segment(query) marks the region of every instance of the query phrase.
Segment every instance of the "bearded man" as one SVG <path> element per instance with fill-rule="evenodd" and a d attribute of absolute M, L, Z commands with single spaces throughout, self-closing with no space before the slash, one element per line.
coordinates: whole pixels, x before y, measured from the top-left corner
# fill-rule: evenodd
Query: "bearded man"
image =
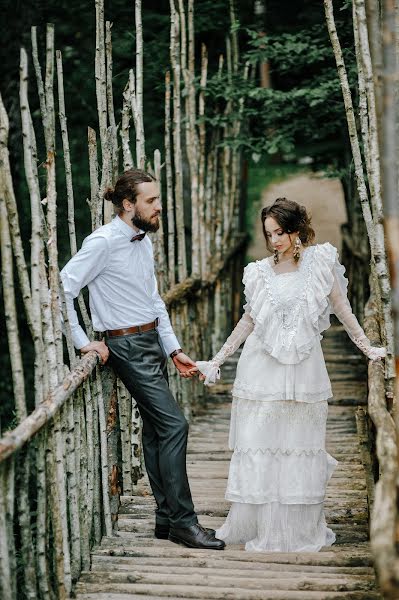
<path fill-rule="evenodd" d="M 103 197 L 113 203 L 117 214 L 111 222 L 99 228 L 85 239 L 81 249 L 67 264 L 61 273 L 74 345 L 82 353 L 97 351 L 103 364 L 108 360 L 137 403 L 143 423 L 143 445 L 146 468 L 157 506 L 155 517 L 155 536 L 195 548 L 224 549 L 224 542 L 215 538 L 214 532 L 199 525 L 194 509 L 186 471 L 186 454 L 188 425 L 168 386 L 166 363 L 169 355 L 183 377 L 191 376 L 197 369 L 195 363 L 183 352 L 173 331 L 165 305 L 158 292 L 154 268 L 152 244 L 147 233 L 157 231 L 162 208 L 158 184 L 152 175 L 137 169 L 131 169 L 120 175 L 114 190 L 109 189 Z M 91 315 L 94 331 L 104 333 L 103 340 L 90 342 L 80 325 L 74 306 L 74 299 L 86 284 L 89 290 Z"/>

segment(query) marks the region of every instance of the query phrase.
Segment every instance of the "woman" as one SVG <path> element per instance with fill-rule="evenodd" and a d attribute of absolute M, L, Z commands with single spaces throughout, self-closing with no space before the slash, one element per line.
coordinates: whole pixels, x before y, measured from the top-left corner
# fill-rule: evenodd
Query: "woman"
<path fill-rule="evenodd" d="M 354 343 L 373 361 L 385 357 L 385 349 L 372 347 L 351 309 L 347 296 L 347 280 L 344 276 L 344 267 L 339 263 L 337 251 L 330 243 L 312 245 L 315 235 L 305 208 L 284 198 L 278 198 L 270 207 L 262 209 L 261 218 L 267 246 L 274 256 L 251 263 L 245 268 L 243 280 L 246 300 L 243 316 L 224 345 L 210 362 L 196 362 L 206 384 L 214 383 L 220 376 L 220 366 L 245 340 L 234 383 L 229 445 L 234 452 L 231 460 L 226 496 L 232 503 L 227 519 L 215 535 L 229 543 L 245 543 L 245 550 L 260 551 L 293 552 L 316 551 L 335 542 L 335 534 L 326 526 L 323 505 L 327 483 L 337 463 L 325 450 L 325 441 L 328 401 L 332 393 L 321 347 L 321 332 L 328 328 L 330 313 L 335 313 Z"/>

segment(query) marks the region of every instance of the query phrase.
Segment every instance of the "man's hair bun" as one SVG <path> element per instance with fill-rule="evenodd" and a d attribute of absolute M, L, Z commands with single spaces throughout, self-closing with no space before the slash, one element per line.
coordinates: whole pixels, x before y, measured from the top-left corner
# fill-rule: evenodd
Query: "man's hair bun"
<path fill-rule="evenodd" d="M 114 191 L 112 188 L 108 188 L 104 194 L 104 199 L 113 202 L 114 200 Z"/>

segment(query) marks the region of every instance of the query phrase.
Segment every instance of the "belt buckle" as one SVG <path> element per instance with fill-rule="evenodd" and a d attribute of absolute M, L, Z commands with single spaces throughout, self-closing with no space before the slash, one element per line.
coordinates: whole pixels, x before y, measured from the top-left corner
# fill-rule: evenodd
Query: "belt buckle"
<path fill-rule="evenodd" d="M 142 333 L 142 326 L 140 325 L 136 327 L 138 328 L 138 329 L 137 333 L 140 334 Z"/>

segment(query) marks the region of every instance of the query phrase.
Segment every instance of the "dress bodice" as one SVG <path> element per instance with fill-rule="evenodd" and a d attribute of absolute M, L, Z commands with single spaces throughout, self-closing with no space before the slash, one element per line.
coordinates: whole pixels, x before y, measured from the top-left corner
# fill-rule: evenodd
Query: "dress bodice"
<path fill-rule="evenodd" d="M 250 314 L 255 324 L 254 332 L 261 341 L 264 349 L 281 363 L 288 364 L 295 364 L 307 357 L 321 333 L 329 327 L 330 305 L 328 297 L 334 283 L 334 278 L 338 277 L 342 279 L 341 285 L 346 289 L 347 281 L 343 276 L 344 268 L 338 261 L 336 248 L 328 243 L 305 248 L 296 270 L 283 273 L 276 273 L 269 258 L 251 263 L 245 268 L 243 281 L 245 285 L 246 309 Z"/>

